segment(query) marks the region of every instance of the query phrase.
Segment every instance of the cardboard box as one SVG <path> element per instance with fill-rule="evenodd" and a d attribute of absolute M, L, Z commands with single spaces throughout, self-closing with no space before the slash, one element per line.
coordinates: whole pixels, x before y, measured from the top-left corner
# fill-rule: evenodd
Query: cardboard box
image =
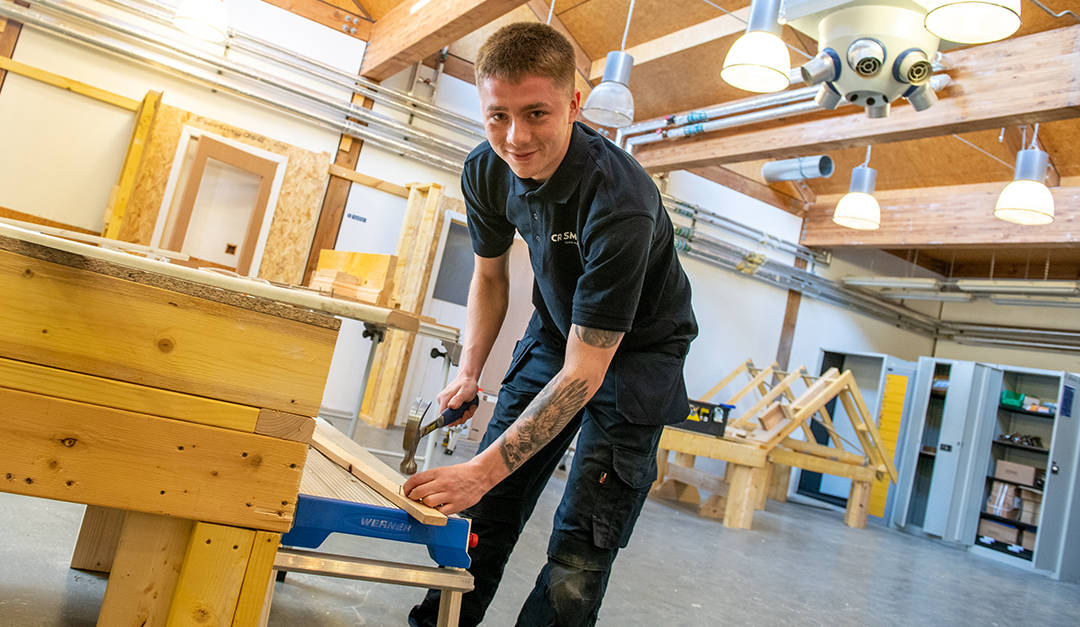
<path fill-rule="evenodd" d="M 1037 468 L 1031 466 L 1003 460 L 997 460 L 995 466 L 994 477 L 1014 482 L 1025 485 L 1034 485 L 1035 481 Z"/>
<path fill-rule="evenodd" d="M 1041 497 L 1039 501 L 1022 498 L 1019 513 L 1019 520 L 1024 523 L 1038 525 L 1039 514 L 1041 510 Z"/>
<path fill-rule="evenodd" d="M 978 536 L 987 536 L 1004 543 L 1009 544 L 1015 544 L 1019 542 L 1019 530 L 1014 527 L 989 520 L 980 520 L 978 528 Z"/>
<path fill-rule="evenodd" d="M 1022 547 L 1028 550 L 1034 551 L 1036 539 L 1037 535 L 1035 531 L 1025 530 L 1021 532 L 1020 543 Z"/>
<path fill-rule="evenodd" d="M 993 481 L 991 487 L 990 494 L 987 500 L 986 507 L 986 512 L 999 516 L 1012 519 L 1018 518 L 1020 505 L 1017 486 L 1000 481 Z"/>

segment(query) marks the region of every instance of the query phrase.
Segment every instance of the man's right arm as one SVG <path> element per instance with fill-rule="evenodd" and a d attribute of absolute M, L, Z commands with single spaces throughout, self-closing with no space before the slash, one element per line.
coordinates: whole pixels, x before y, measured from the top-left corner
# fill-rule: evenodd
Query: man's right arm
<path fill-rule="evenodd" d="M 473 398 L 477 394 L 479 377 L 504 320 L 507 311 L 509 298 L 509 249 L 500 256 L 491 258 L 475 255 L 473 272 L 467 302 L 467 312 L 464 343 L 457 376 L 437 397 L 440 411 L 448 407 L 456 408 Z M 465 417 L 470 417 L 475 409 L 468 411 Z"/>

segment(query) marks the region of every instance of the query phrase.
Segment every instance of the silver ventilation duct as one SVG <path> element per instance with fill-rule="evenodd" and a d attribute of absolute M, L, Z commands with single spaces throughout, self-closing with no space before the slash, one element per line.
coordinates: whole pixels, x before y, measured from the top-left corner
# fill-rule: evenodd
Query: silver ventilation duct
<path fill-rule="evenodd" d="M 826 155 L 815 156 L 801 157 L 765 163 L 761 169 L 761 174 L 766 182 L 774 182 L 796 180 L 803 180 L 813 178 L 828 178 L 834 173 L 834 161 Z"/>

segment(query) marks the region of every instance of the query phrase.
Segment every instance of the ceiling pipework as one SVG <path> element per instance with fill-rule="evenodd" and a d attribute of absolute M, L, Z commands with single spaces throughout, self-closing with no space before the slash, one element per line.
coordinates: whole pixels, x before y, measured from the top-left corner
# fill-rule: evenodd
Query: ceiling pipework
<path fill-rule="evenodd" d="M 809 84 L 820 86 L 815 100 L 824 108 L 833 109 L 843 101 L 864 107 L 871 119 L 888 117 L 891 104 L 901 97 L 906 98 L 919 111 L 929 108 L 937 101 L 930 83 L 933 67 L 932 62 L 942 41 L 923 27 L 927 9 L 918 0 L 783 0 L 779 21 L 818 40 L 818 54 L 800 68 L 803 79 Z"/>
<path fill-rule="evenodd" d="M 764 180 L 769 183 L 782 181 L 803 180 L 813 178 L 828 178 L 834 173 L 834 161 L 826 155 L 817 155 L 776 161 L 765 163 L 761 169 L 761 174 Z"/>

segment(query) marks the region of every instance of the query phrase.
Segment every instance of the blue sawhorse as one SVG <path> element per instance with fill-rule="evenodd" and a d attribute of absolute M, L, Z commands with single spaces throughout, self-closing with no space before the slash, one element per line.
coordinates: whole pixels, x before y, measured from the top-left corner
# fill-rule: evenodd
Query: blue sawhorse
<path fill-rule="evenodd" d="M 470 524 L 467 519 L 450 517 L 445 526 L 426 525 L 418 522 L 401 509 L 300 494 L 297 501 L 293 530 L 284 535 L 273 567 L 278 571 L 277 581 L 283 581 L 286 572 L 298 572 L 442 590 L 438 626 L 456 627 L 462 594 L 473 589 L 472 575 L 463 569 L 469 567 Z M 439 567 L 411 565 L 307 551 L 290 547 L 317 548 L 333 532 L 422 544 Z"/>

